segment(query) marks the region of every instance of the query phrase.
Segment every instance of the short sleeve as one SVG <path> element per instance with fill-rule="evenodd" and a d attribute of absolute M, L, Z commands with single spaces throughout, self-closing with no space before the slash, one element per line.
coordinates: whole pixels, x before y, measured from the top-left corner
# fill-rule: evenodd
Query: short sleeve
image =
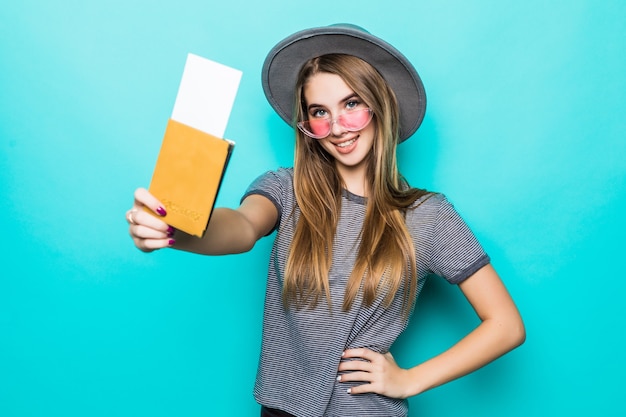
<path fill-rule="evenodd" d="M 490 263 L 490 259 L 466 223 L 445 196 L 440 195 L 439 201 L 431 234 L 429 265 L 430 270 L 435 274 L 445 278 L 450 284 L 459 284 L 481 268 Z"/>
<path fill-rule="evenodd" d="M 282 218 L 283 211 L 288 203 L 289 195 L 293 195 L 293 170 L 288 168 L 281 168 L 275 171 L 268 171 L 256 178 L 247 189 L 240 201 L 251 195 L 261 195 L 269 199 L 274 205 L 278 212 L 278 219 Z M 279 226 L 277 224 L 270 233 L 274 231 Z"/>

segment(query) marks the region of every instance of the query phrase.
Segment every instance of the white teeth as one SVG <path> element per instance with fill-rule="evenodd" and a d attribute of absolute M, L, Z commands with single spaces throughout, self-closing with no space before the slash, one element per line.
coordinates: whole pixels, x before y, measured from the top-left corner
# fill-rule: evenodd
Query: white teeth
<path fill-rule="evenodd" d="M 343 147 L 351 146 L 349 145 L 353 144 L 356 140 L 356 138 L 353 139 L 348 141 L 347 141 L 337 145 L 336 146 L 344 148 Z"/>

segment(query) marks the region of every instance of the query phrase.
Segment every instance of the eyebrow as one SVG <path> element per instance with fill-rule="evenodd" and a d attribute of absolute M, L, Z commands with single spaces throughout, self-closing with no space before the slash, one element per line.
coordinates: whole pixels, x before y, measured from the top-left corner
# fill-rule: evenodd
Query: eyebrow
<path fill-rule="evenodd" d="M 342 103 L 347 101 L 355 97 L 360 99 L 360 97 L 357 93 L 353 92 L 352 93 L 343 98 L 339 100 L 339 103 Z M 307 106 L 307 110 L 312 108 L 319 107 L 326 108 L 326 106 L 319 104 L 312 103 L 308 105 Z"/>

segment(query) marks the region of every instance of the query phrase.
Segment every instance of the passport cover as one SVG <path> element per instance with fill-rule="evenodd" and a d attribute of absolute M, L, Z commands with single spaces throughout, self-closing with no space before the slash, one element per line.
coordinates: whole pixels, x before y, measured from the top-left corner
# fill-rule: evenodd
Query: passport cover
<path fill-rule="evenodd" d="M 177 121 L 169 119 L 152 177 L 149 190 L 163 204 L 167 213 L 165 217 L 158 216 L 174 228 L 201 238 L 206 230 L 222 181 L 227 166 L 234 147 L 234 142 L 210 134 L 191 127 Z"/>

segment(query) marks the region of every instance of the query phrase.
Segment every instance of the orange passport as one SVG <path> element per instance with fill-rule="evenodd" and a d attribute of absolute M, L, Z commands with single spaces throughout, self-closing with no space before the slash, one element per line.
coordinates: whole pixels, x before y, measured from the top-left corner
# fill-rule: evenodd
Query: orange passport
<path fill-rule="evenodd" d="M 234 142 L 214 136 L 171 119 L 169 119 L 149 188 L 150 192 L 165 206 L 166 216 L 160 218 L 170 225 L 177 229 L 201 238 L 205 232 L 234 146 Z"/>

